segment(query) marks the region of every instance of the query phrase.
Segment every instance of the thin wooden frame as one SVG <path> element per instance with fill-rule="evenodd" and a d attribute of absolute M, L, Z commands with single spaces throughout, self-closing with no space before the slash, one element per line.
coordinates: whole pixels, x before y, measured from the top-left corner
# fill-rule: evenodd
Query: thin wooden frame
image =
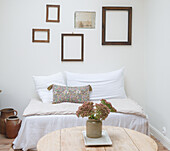
<path fill-rule="evenodd" d="M 61 61 L 84 61 L 84 34 L 62 34 L 61 37 L 62 38 L 61 41 Z M 74 37 L 72 36 L 77 36 L 81 37 L 81 51 L 80 49 L 81 53 L 81 58 L 79 59 L 74 58 L 76 59 L 65 59 L 64 56 L 64 37 L 67 37 L 65 36 Z"/>
<path fill-rule="evenodd" d="M 132 43 L 132 7 L 102 7 L 102 45 L 131 45 Z M 106 11 L 109 11 L 107 10 L 112 11 L 128 11 L 128 34 L 127 41 L 106 41 Z"/>
<path fill-rule="evenodd" d="M 32 29 L 32 42 L 43 43 L 49 43 L 50 41 L 50 29 Z M 47 40 L 35 40 L 35 32 L 47 32 Z"/>
<path fill-rule="evenodd" d="M 60 21 L 60 5 L 46 5 L 46 22 L 52 22 L 59 23 Z M 59 9 L 58 10 L 58 15 L 56 19 L 57 20 L 50 20 L 49 17 L 49 9 L 50 7 L 55 8 Z"/>

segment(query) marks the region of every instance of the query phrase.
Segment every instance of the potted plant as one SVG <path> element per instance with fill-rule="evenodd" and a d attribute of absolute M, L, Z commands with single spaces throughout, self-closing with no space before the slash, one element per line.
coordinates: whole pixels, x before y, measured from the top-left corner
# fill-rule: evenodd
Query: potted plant
<path fill-rule="evenodd" d="M 108 103 L 104 98 L 103 100 L 102 98 L 101 103 L 96 103 L 95 106 L 93 102 L 84 102 L 82 106 L 79 107 L 76 113 L 77 117 L 88 117 L 88 119 L 86 123 L 86 136 L 92 138 L 98 138 L 102 136 L 102 120 L 105 120 L 111 111 L 112 112 L 116 112 L 116 110 L 112 105 L 109 101 Z"/>

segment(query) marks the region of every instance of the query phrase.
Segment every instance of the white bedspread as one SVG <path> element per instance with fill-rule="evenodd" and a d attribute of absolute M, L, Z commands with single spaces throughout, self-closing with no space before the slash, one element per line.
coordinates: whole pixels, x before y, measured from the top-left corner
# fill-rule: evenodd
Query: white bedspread
<path fill-rule="evenodd" d="M 36 147 L 37 143 L 40 138 L 48 133 L 59 129 L 72 127 L 79 126 L 84 126 L 86 123 L 87 118 L 77 118 L 75 114 L 75 110 L 73 113 L 72 110 L 77 108 L 80 104 L 78 104 L 74 107 L 73 108 L 68 110 L 69 106 L 72 103 L 63 103 L 59 105 L 42 104 L 40 101 L 36 100 L 32 100 L 24 112 L 24 116 L 26 116 L 23 120 L 20 130 L 17 137 L 14 141 L 13 143 L 14 145 L 14 149 L 22 149 L 25 151 L 29 149 L 37 148 Z M 123 113 L 110 113 L 108 117 L 104 122 L 103 120 L 103 125 L 106 125 L 123 127 L 135 130 L 145 134 L 148 134 L 148 121 L 141 107 L 139 106 L 133 101 L 129 99 L 130 100 L 113 100 L 114 102 L 114 106 L 118 111 Z M 46 115 L 49 114 L 57 114 L 55 106 L 58 106 L 57 109 L 59 115 Z M 124 101 L 123 105 L 121 107 L 119 106 L 120 102 L 117 101 Z M 61 110 L 61 106 L 59 106 L 63 104 L 65 107 L 65 110 Z M 130 113 L 126 106 L 130 106 L 132 107 Z M 137 107 L 136 109 L 132 109 L 133 107 Z M 36 107 L 36 105 L 39 105 L 39 108 Z M 49 106 L 51 111 L 49 113 Z M 127 113 L 127 109 L 129 113 L 128 115 Z M 66 107 L 64 104 L 67 104 Z M 35 116 L 30 116 L 30 115 L 34 115 Z M 129 103 L 125 102 L 128 101 Z M 110 99 L 109 102 L 111 102 Z M 66 114 L 68 115 L 63 115 Z"/>
<path fill-rule="evenodd" d="M 36 99 L 32 99 L 29 104 L 25 110 L 23 114 L 24 116 L 41 115 L 66 115 L 75 114 L 79 106 L 83 105 L 82 104 L 76 103 L 68 103 L 68 102 L 56 104 L 51 104 L 43 103 L 40 101 Z M 146 116 L 143 111 L 142 107 L 140 106 L 134 101 L 130 99 L 108 99 L 108 100 L 116 109 L 118 113 L 132 114 L 144 117 L 146 117 Z M 100 101 L 95 101 L 95 103 L 100 103 Z"/>

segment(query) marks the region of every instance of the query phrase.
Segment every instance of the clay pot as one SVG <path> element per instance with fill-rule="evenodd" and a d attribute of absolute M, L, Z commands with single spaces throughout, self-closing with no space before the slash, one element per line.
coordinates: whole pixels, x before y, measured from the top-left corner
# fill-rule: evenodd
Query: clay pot
<path fill-rule="evenodd" d="M 16 116 L 11 116 L 5 119 L 6 127 L 6 137 L 9 138 L 15 138 L 18 134 L 18 132 L 20 128 L 21 124 L 21 120 L 18 120 L 20 119 Z"/>
<path fill-rule="evenodd" d="M 0 118 L 0 132 L 1 134 L 5 134 L 5 121 L 4 120 L 10 116 L 15 115 L 17 115 L 17 111 L 11 108 L 7 108 L 0 110 L 1 115 Z"/>
<path fill-rule="evenodd" d="M 98 138 L 102 136 L 102 121 L 93 119 L 88 119 L 86 123 L 86 136 L 90 138 Z"/>

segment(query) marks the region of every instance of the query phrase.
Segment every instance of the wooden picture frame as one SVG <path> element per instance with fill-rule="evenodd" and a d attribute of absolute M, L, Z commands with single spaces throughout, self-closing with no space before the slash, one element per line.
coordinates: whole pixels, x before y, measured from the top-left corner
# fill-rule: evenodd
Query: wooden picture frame
<path fill-rule="evenodd" d="M 62 34 L 61 37 L 61 61 L 84 61 L 84 34 Z M 76 41 L 71 41 L 72 39 Z"/>
<path fill-rule="evenodd" d="M 132 7 L 102 7 L 102 45 L 131 45 L 132 43 Z M 109 28 L 110 26 L 111 28 L 107 34 L 107 28 Z M 116 27 L 116 26 L 120 28 L 119 30 L 115 28 L 114 29 L 114 25 Z M 112 36 L 117 38 L 109 39 Z M 112 23 L 113 25 L 107 25 L 109 24 L 108 22 Z M 115 34 L 113 33 L 112 32 L 113 29 L 113 32 L 116 31 Z M 115 24 L 119 23 L 120 21 L 120 24 L 116 25 Z M 118 19 L 118 22 L 116 22 L 116 19 Z M 113 15 L 113 17 L 110 16 Z M 120 34 L 119 32 L 120 29 Z M 110 22 L 109 20 L 110 18 Z M 118 16 L 119 15 L 121 16 Z M 123 20 L 120 20 L 121 19 Z"/>
<path fill-rule="evenodd" d="M 60 5 L 46 5 L 46 22 L 52 22 L 59 23 L 60 21 Z M 55 15 L 56 13 L 56 19 L 50 19 L 50 7 L 52 9 L 56 9 Z"/>
<path fill-rule="evenodd" d="M 50 41 L 50 29 L 32 29 L 32 42 L 43 43 L 49 43 Z M 36 32 L 46 32 L 46 39 L 36 39 Z"/>

